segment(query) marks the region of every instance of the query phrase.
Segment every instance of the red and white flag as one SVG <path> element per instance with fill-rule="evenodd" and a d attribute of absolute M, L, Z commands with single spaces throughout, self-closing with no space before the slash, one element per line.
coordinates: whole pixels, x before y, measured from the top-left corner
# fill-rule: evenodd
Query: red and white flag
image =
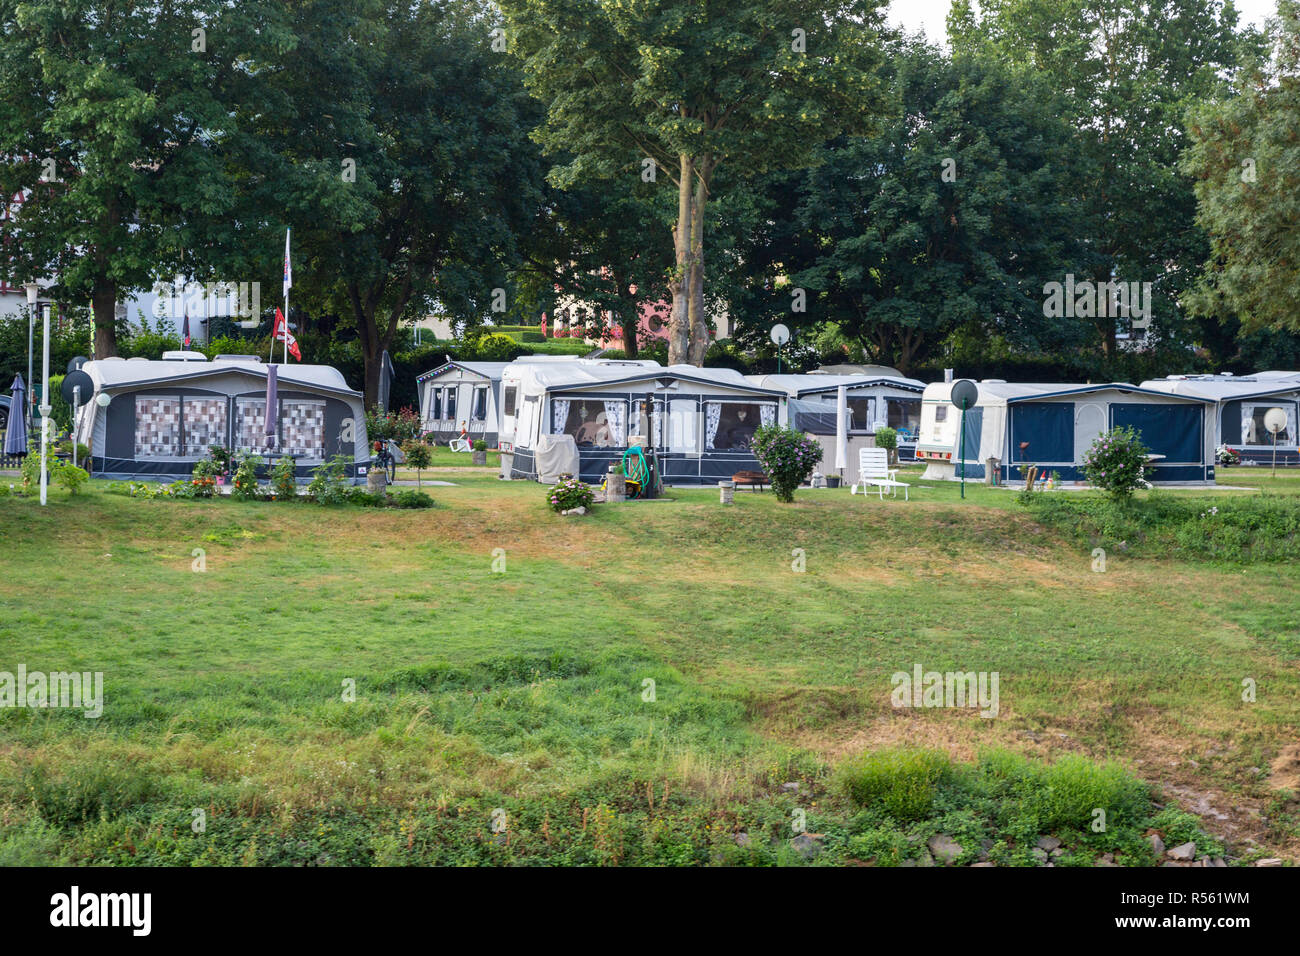
<path fill-rule="evenodd" d="M 295 336 L 289 331 L 284 315 L 278 306 L 275 311 L 275 317 L 273 329 L 273 341 L 286 343 L 288 352 L 297 360 L 301 362 L 302 358 Z"/>

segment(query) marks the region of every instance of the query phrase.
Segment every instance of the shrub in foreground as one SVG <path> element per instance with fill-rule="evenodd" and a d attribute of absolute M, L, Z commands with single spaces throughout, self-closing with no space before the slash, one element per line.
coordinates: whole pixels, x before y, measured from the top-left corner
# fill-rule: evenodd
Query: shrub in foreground
<path fill-rule="evenodd" d="M 776 497 L 783 502 L 792 502 L 795 490 L 810 477 L 822 457 L 822 448 L 818 442 L 798 431 L 780 425 L 760 426 L 755 432 L 751 444 L 751 448 L 770 481 Z"/>
<path fill-rule="evenodd" d="M 921 820 L 931 812 L 937 786 L 952 772 L 951 759 L 941 751 L 888 749 L 865 753 L 841 764 L 837 774 L 837 784 L 849 798 L 865 808 L 877 810 L 899 821 Z"/>
<path fill-rule="evenodd" d="M 581 507 L 589 509 L 594 505 L 594 491 L 579 479 L 575 477 L 567 477 L 561 479 L 557 484 L 548 490 L 548 503 L 550 508 L 557 513 Z"/>
<path fill-rule="evenodd" d="M 1083 471 L 1089 483 L 1116 499 L 1128 499 L 1139 487 L 1147 487 L 1146 476 L 1149 451 L 1136 431 L 1130 427 L 1119 427 L 1097 437 L 1083 457 Z"/>

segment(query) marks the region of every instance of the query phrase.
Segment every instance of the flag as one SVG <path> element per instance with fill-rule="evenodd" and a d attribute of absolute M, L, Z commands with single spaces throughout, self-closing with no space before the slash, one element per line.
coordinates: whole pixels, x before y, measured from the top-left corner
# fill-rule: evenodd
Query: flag
<path fill-rule="evenodd" d="M 281 310 L 277 307 L 275 311 L 275 317 L 273 331 L 273 341 L 286 342 L 288 351 L 296 360 L 301 361 L 302 357 L 296 339 L 287 327 L 287 322 Z"/>
<path fill-rule="evenodd" d="M 187 349 L 191 346 L 191 338 L 190 327 L 187 309 L 185 309 L 182 329 L 183 347 Z"/>
<path fill-rule="evenodd" d="M 286 298 L 292 285 L 292 272 L 290 254 L 290 230 L 286 228 L 286 240 L 284 260 L 283 285 L 283 294 Z"/>

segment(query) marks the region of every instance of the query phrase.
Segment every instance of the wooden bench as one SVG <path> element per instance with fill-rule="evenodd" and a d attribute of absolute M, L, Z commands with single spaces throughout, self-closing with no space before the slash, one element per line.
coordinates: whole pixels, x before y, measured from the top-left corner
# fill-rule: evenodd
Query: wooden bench
<path fill-rule="evenodd" d="M 752 490 L 763 490 L 764 486 L 771 485 L 767 475 L 761 472 L 747 471 L 736 472 L 731 478 L 737 488 L 749 486 Z"/>

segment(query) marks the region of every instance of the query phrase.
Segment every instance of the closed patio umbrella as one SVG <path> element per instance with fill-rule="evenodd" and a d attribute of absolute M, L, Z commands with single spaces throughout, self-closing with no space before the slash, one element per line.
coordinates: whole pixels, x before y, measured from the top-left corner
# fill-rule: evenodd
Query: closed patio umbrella
<path fill-rule="evenodd" d="M 27 433 L 25 409 L 25 385 L 21 375 L 17 373 L 11 387 L 11 397 L 10 412 L 4 436 L 3 451 L 5 455 L 24 456 L 27 452 Z"/>
<path fill-rule="evenodd" d="M 272 364 L 267 367 L 267 383 L 265 421 L 266 448 L 273 449 L 276 445 L 278 402 L 278 367 Z"/>
<path fill-rule="evenodd" d="M 836 468 L 843 479 L 845 470 L 848 466 L 847 409 L 847 393 L 846 386 L 841 385 L 837 387 L 836 424 Z"/>

